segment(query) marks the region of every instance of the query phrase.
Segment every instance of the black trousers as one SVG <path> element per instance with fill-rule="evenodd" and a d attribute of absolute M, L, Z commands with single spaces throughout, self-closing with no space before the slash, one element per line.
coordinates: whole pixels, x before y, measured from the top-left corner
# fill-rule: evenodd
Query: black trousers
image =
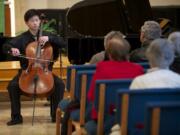
<path fill-rule="evenodd" d="M 8 89 L 11 105 L 11 117 L 12 119 L 16 117 L 16 116 L 20 116 L 21 114 L 21 110 L 20 97 L 22 94 L 21 89 L 20 91 L 18 80 L 19 82 L 19 75 L 21 74 L 17 74 L 9 84 L 7 88 Z M 61 79 L 54 75 L 54 82 L 55 88 L 53 92 L 50 97 L 51 105 L 51 114 L 52 120 L 55 120 L 56 113 L 56 109 L 60 100 L 63 98 L 65 86 L 62 80 L 63 79 Z"/>

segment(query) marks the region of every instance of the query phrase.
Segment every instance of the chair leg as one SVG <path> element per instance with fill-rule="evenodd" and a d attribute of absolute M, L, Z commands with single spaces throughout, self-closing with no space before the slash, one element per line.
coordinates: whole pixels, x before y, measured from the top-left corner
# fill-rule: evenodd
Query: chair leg
<path fill-rule="evenodd" d="M 72 133 L 72 120 L 68 120 L 68 135 L 71 135 Z"/>
<path fill-rule="evenodd" d="M 56 135 L 60 135 L 61 131 L 60 125 L 61 121 L 61 110 L 62 109 L 58 108 L 56 110 Z"/>

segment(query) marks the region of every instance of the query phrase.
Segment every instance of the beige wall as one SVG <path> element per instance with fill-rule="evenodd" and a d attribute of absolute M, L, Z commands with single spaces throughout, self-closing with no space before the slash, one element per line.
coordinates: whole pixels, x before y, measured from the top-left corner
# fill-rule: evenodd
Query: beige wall
<path fill-rule="evenodd" d="M 16 35 L 22 31 L 26 28 L 24 23 L 23 16 L 24 12 L 27 8 L 27 5 L 24 4 L 24 0 L 15 0 L 15 31 Z"/>
<path fill-rule="evenodd" d="M 180 5 L 180 0 L 150 0 L 150 2 L 152 6 L 161 5 Z"/>
<path fill-rule="evenodd" d="M 43 9 L 47 8 L 54 9 L 63 9 L 69 7 L 82 0 L 14 0 L 15 2 L 15 24 L 16 36 L 19 32 L 20 33 L 25 30 L 26 30 L 26 25 L 24 23 L 23 17 L 26 10 L 31 9 L 29 8 Z M 180 5 L 180 0 L 150 0 L 150 2 L 152 6 L 159 5 Z"/>
<path fill-rule="evenodd" d="M 48 2 L 48 7 L 51 8 L 59 8 L 63 9 L 69 7 L 70 7 L 76 3 L 82 1 L 80 0 L 47 0 Z"/>
<path fill-rule="evenodd" d="M 48 8 L 53 9 L 63 9 L 69 7 L 70 7 L 74 4 L 80 1 L 81 0 L 14 0 L 15 2 L 15 31 L 16 35 L 17 35 L 26 30 L 27 29 L 25 24 L 24 23 L 23 17 L 26 10 L 33 8 L 38 9 L 44 9 Z"/>
<path fill-rule="evenodd" d="M 26 11 L 27 10 L 31 8 L 41 9 L 44 8 L 48 8 L 47 5 L 47 0 L 14 0 L 15 2 L 15 25 L 16 23 L 15 27 L 16 33 L 15 31 L 16 35 L 17 35 L 26 30 L 27 28 L 24 22 L 24 14 Z"/>

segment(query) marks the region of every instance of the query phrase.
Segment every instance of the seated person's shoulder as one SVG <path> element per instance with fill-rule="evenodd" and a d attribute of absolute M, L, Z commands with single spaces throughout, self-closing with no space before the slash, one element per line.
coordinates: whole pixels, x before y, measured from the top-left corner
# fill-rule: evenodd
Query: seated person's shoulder
<path fill-rule="evenodd" d="M 100 52 L 93 55 L 90 61 L 90 64 L 95 64 L 99 62 L 104 60 L 105 56 L 105 52 L 103 51 Z"/>
<path fill-rule="evenodd" d="M 135 50 L 130 53 L 130 61 L 134 62 L 138 62 L 147 61 L 145 54 L 145 51 L 147 51 L 143 48 L 139 48 Z"/>

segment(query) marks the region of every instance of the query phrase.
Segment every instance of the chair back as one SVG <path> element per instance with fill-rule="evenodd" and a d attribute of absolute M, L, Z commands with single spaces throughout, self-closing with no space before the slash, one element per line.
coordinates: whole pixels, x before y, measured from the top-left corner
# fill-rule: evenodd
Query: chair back
<path fill-rule="evenodd" d="M 98 125 L 97 134 L 103 134 L 104 121 L 104 117 L 109 114 L 112 109 L 113 107 L 114 109 L 116 98 L 116 93 L 118 89 L 122 88 L 129 88 L 130 85 L 132 81 L 132 79 L 122 79 L 120 80 L 98 80 L 97 79 L 95 89 L 96 87 L 95 94 L 95 100 L 94 104 L 96 109 L 98 113 Z"/>
<path fill-rule="evenodd" d="M 145 111 L 146 103 L 152 101 L 167 101 L 165 102 L 174 101 L 180 101 L 180 88 L 173 88 L 175 89 L 169 88 L 161 88 L 157 89 L 149 89 L 129 90 L 124 90 L 120 89 L 118 92 L 117 97 L 118 95 L 117 102 L 117 114 L 119 122 L 121 126 L 122 132 L 123 135 L 135 135 L 133 134 L 143 135 L 144 133 L 144 115 Z"/>
<path fill-rule="evenodd" d="M 66 88 L 68 92 L 69 90 L 70 94 L 71 99 L 74 99 L 75 94 L 76 80 L 77 71 L 90 70 L 94 70 L 96 69 L 96 65 L 75 65 L 67 67 L 67 75 Z"/>
<path fill-rule="evenodd" d="M 146 104 L 145 117 L 145 135 L 180 135 L 180 101 L 174 102 L 156 102 L 152 101 L 154 102 L 149 102 Z"/>
<path fill-rule="evenodd" d="M 96 70 L 96 65 L 71 65 L 73 66 L 68 66 L 67 69 L 67 77 L 66 86 L 67 90 L 70 90 L 71 81 L 72 75 L 72 69 L 75 69 L 76 71 L 91 70 Z"/>
<path fill-rule="evenodd" d="M 75 98 L 80 100 L 81 98 L 81 93 L 83 85 L 85 85 L 85 86 L 84 90 L 85 88 L 86 92 L 87 93 L 90 87 L 90 84 L 93 76 L 95 72 L 95 70 L 85 70 L 81 71 L 77 71 L 76 81 L 75 84 L 76 82 L 75 89 Z"/>

